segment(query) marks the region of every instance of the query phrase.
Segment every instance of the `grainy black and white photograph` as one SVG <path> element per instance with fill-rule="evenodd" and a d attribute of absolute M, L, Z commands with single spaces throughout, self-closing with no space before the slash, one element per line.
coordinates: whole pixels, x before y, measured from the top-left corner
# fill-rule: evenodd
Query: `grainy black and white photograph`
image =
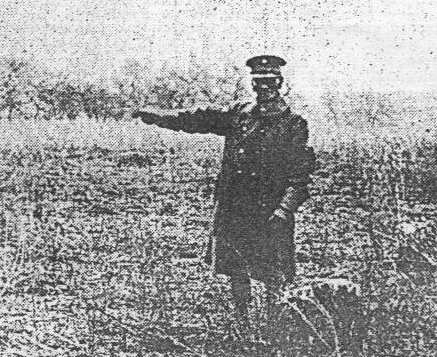
<path fill-rule="evenodd" d="M 128 0 L 1 0 L 0 17 L 0 357 L 435 357 L 437 353 L 437 3 L 430 0 L 319 0 Z"/>

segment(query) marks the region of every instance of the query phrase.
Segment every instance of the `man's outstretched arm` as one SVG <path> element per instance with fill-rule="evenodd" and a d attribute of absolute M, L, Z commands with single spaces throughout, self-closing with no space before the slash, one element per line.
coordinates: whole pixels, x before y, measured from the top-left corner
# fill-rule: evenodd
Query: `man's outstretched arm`
<path fill-rule="evenodd" d="M 228 111 L 221 111 L 208 108 L 204 110 L 199 109 L 194 112 L 160 111 L 161 112 L 143 111 L 137 111 L 132 114 L 132 118 L 141 118 L 144 123 L 149 124 L 154 124 L 160 127 L 176 131 L 183 131 L 189 133 L 211 133 L 219 135 L 227 135 L 232 125 L 232 120 L 238 113 L 241 109 L 243 105 L 237 105 Z"/>

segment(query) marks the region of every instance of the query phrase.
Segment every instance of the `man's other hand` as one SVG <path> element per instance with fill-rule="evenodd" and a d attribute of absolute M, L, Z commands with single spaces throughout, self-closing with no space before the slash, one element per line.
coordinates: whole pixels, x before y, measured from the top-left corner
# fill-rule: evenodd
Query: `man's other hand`
<path fill-rule="evenodd" d="M 288 216 L 289 216 L 288 212 L 281 208 L 279 208 L 275 210 L 272 215 L 269 219 L 271 221 L 277 219 L 283 220 L 287 220 Z"/>

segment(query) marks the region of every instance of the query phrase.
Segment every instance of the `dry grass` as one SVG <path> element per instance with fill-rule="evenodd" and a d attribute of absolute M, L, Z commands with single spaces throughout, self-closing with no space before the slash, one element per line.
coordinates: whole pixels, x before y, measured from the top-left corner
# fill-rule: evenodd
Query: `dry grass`
<path fill-rule="evenodd" d="M 233 315 L 226 282 L 213 276 L 201 262 L 178 260 L 180 250 L 204 250 L 212 209 L 213 181 L 219 169 L 222 139 L 212 136 L 176 134 L 136 122 L 111 121 L 101 122 L 79 119 L 75 121 L 0 121 L 1 176 L 0 207 L 2 303 L 0 322 L 2 326 L 0 350 L 6 356 L 28 356 L 33 351 L 42 356 L 233 356 L 244 351 L 245 342 L 228 343 L 224 339 Z M 409 356 L 431 356 L 435 343 L 436 310 L 434 304 L 436 216 L 433 186 L 435 134 L 424 126 L 417 130 L 376 127 L 372 129 L 342 128 L 310 121 L 311 141 L 318 155 L 320 166 L 311 188 L 313 197 L 298 214 L 298 287 L 308 292 L 309 281 L 347 281 L 360 286 L 363 319 L 361 329 L 366 356 L 396 355 Z M 346 312 L 339 311 L 337 306 L 347 294 L 332 300 L 316 289 L 312 301 L 294 300 L 281 312 L 270 333 L 276 336 L 284 353 L 295 356 L 349 355 L 351 341 L 344 331 Z"/>

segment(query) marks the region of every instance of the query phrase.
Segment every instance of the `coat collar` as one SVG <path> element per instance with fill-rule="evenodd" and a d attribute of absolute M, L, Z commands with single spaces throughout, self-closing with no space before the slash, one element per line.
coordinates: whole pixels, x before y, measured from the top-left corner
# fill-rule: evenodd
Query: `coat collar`
<path fill-rule="evenodd" d="M 279 98 L 275 100 L 270 102 L 262 103 L 257 103 L 254 107 L 252 113 L 258 116 L 258 115 L 264 117 L 270 117 L 279 115 L 283 114 L 286 110 L 289 110 L 289 107 L 282 98 Z"/>

